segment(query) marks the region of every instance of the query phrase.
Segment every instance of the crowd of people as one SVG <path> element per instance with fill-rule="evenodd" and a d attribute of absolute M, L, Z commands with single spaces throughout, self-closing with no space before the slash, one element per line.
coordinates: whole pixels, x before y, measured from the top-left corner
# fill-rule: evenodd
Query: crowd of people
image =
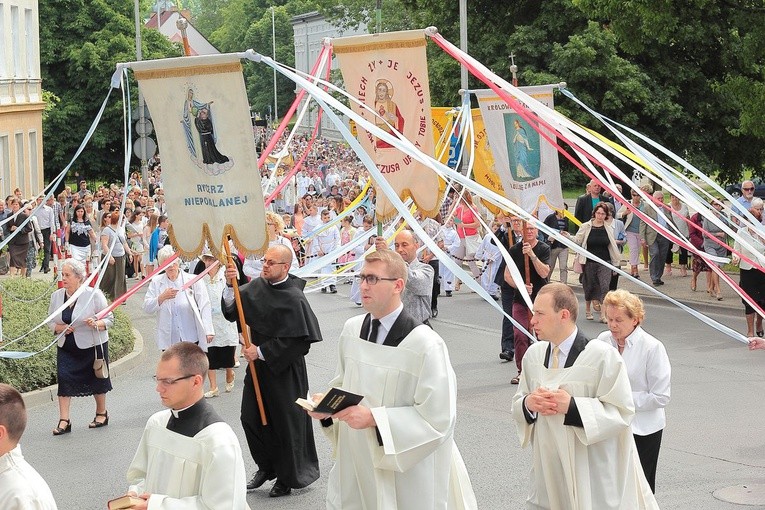
<path fill-rule="evenodd" d="M 219 268 L 209 250 L 202 252 L 196 268 L 187 272 L 177 258 L 148 284 L 143 312 L 157 315 L 156 346 L 162 353 L 156 372 L 157 391 L 167 409 L 150 417 L 128 474 L 131 508 L 147 508 L 166 500 L 179 508 L 246 508 L 245 494 L 273 480 L 268 496 L 282 497 L 319 479 L 318 462 L 311 419 L 319 420 L 336 453 L 328 485 L 327 508 L 477 508 L 470 480 L 454 440 L 456 378 L 444 343 L 430 320 L 438 316 L 438 300 L 459 291 L 462 278 L 474 278 L 503 308 L 500 359 L 515 364 L 513 413 L 521 443 L 533 447 L 531 504 L 539 508 L 655 508 L 656 470 L 670 392 L 671 364 L 663 344 L 642 328 L 645 312 L 641 298 L 619 287 L 618 275 L 596 260 L 577 253 L 571 266 L 584 288 L 584 320 L 599 320 L 608 328 L 596 339 L 588 339 L 576 325 L 580 305 L 569 284 L 569 241 L 618 268 L 625 257 L 631 277 L 638 278 L 641 259 L 656 287 L 676 269 L 682 278 L 691 270 L 691 287 L 695 292 L 699 274 L 706 273 L 709 296 L 722 300 L 719 280 L 703 258 L 688 255 L 631 210 L 638 209 L 664 227 L 670 222 L 697 247 L 718 257 L 728 255 L 721 243 L 700 235 L 701 228 L 725 243 L 727 237 L 719 225 L 737 223 L 723 214 L 720 201 L 711 200 L 719 221 L 693 214 L 674 195 L 666 205 L 661 190 L 642 189 L 665 212 L 660 216 L 633 191 L 629 197 L 606 195 L 593 181 L 574 206 L 578 228 L 561 209 L 539 219 L 554 232 L 548 235 L 519 217 L 501 211 L 493 214 L 466 190 L 448 187 L 436 218 L 417 217 L 421 228 L 466 273 L 456 274 L 409 228 L 400 229 L 391 242 L 373 235 L 375 200 L 368 173 L 346 146 L 318 138 L 298 175 L 274 197 L 265 214 L 269 244 L 263 257 L 239 257 Z M 160 159 L 154 159 L 147 184 L 135 173 L 124 191 L 115 185 L 89 189 L 86 180 L 46 201 L 9 246 L 9 269 L 24 276 L 31 250 L 44 252 L 40 271 L 47 273 L 57 245 L 71 256 L 62 266 L 63 287 L 51 297 L 49 327 L 58 338 L 57 353 L 59 419 L 53 435 L 71 433 L 70 398 L 93 395 L 96 404 L 91 429 L 109 425 L 105 394 L 112 389 L 108 373 L 108 335 L 114 315 L 95 316 L 127 291 L 127 278 L 142 279 L 175 254 L 168 240 L 169 213 L 164 202 Z M 363 401 L 333 414 L 303 411 L 294 401 L 308 392 L 307 357 L 313 344 L 322 340 L 321 325 L 305 295 L 306 281 L 292 274 L 297 269 L 366 235 L 367 241 L 324 265 L 316 288 L 333 295 L 342 281 L 353 282 L 349 298 L 367 312 L 346 322 L 338 347 L 338 369 L 330 385 L 365 396 Z M 242 387 L 241 422 L 249 452 L 259 468 L 247 482 L 240 443 L 210 402 L 220 394 L 216 370 L 225 370 L 225 392 L 233 391 L 243 330 L 248 326 L 253 342 L 240 350 L 248 365 Z M 741 266 L 741 287 L 761 306 L 765 305 L 765 280 L 751 260 L 765 253 L 761 228 L 739 227 L 749 246 L 735 245 L 733 263 Z M 3 458 L 21 458 L 17 444 L 24 427 L 0 414 L 0 478 Z M 762 320 L 745 301 L 746 329 L 753 348 L 762 348 Z M 289 164 L 276 163 L 260 175 L 267 196 L 289 173 Z M 763 201 L 753 197 L 748 181 L 736 206 L 763 222 Z M 90 269 L 109 253 L 100 289 L 81 288 Z M 0 204 L 0 220 L 31 204 L 13 195 Z M 0 386 L 0 410 L 23 413 L 12 391 Z M 309 139 L 297 136 L 285 152 L 297 154 L 308 147 Z M 237 282 L 245 315 L 242 324 L 232 298 Z M 7 234 L 22 226 L 25 215 L 5 224 Z M 507 266 L 500 248 L 506 249 L 515 268 Z M 591 484 L 605 469 L 614 475 Z M 210 272 L 192 285 L 192 278 L 207 268 Z M 38 487 L 43 500 L 50 496 L 44 483 Z M 256 373 L 260 391 L 254 391 L 252 368 Z M 394 392 L 384 391 L 389 381 L 396 381 Z M 557 264 L 559 282 L 549 281 Z M 352 213 L 334 221 L 353 204 Z"/>

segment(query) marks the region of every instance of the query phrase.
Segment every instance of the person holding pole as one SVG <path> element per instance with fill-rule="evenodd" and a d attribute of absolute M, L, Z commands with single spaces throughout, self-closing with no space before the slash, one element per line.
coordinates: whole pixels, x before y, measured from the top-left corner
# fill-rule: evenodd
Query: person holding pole
<path fill-rule="evenodd" d="M 538 240 L 538 230 L 533 224 L 523 222 L 523 238 L 512 246 L 508 252 L 512 260 L 520 272 L 527 291 L 532 301 L 534 300 L 538 291 L 547 284 L 550 271 L 549 263 L 551 250 L 548 245 Z M 514 356 L 518 374 L 510 380 L 514 386 L 520 382 L 523 357 L 530 344 L 530 339 L 514 325 L 513 339 L 514 343 Z M 512 318 L 528 331 L 532 314 L 519 291 L 513 294 Z M 507 285 L 517 289 L 517 284 L 511 276 L 510 270 L 506 267 L 504 271 L 504 278 Z"/>
<path fill-rule="evenodd" d="M 258 470 L 246 486 L 248 491 L 255 490 L 269 480 L 277 479 L 268 496 L 275 497 L 289 495 L 292 488 L 306 487 L 319 477 L 319 468 L 311 420 L 294 402 L 299 397 L 306 397 L 309 388 L 305 359 L 312 343 L 322 340 L 318 321 L 303 293 L 305 281 L 289 274 L 293 254 L 285 245 L 275 245 L 266 250 L 261 276 L 242 286 L 240 292 L 244 321 L 251 329 L 253 345 L 245 345 L 242 352 L 250 364 L 245 377 L 241 409 L 241 419 L 250 452 L 258 466 Z M 222 309 L 225 317 L 232 322 L 238 318 L 237 309 L 232 290 L 227 288 L 222 297 Z M 234 286 L 239 274 L 232 262 L 228 262 L 225 278 Z M 252 372 L 254 367 L 259 389 L 254 387 Z M 262 415 L 257 408 L 262 404 L 264 411 Z M 258 392 L 262 402 L 257 401 Z"/>

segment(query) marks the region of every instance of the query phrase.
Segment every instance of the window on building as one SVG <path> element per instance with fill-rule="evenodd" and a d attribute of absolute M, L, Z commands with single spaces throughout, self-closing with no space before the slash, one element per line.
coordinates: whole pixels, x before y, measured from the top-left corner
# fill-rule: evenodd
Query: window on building
<path fill-rule="evenodd" d="M 37 53 L 37 45 L 35 44 L 34 13 L 32 9 L 25 9 L 24 13 L 26 57 L 26 72 L 25 74 L 27 78 L 37 78 L 36 73 L 37 66 L 35 65 L 35 61 Z"/>
<path fill-rule="evenodd" d="M 8 135 L 0 135 L 0 178 L 3 178 L 0 182 L 0 197 L 4 197 L 11 193 L 11 171 L 10 162 L 9 139 Z"/>
<path fill-rule="evenodd" d="M 0 51 L 0 78 L 7 77 L 6 55 L 5 51 Z M 5 24 L 5 9 L 3 3 L 0 3 L 0 28 L 4 33 L 6 29 Z"/>
<path fill-rule="evenodd" d="M 24 133 L 16 133 L 15 136 L 16 168 L 16 186 L 24 190 L 25 188 L 25 170 L 24 139 Z"/>
<path fill-rule="evenodd" d="M 28 133 L 28 141 L 30 176 L 31 193 L 38 193 L 41 189 L 40 182 L 38 177 L 39 173 L 38 162 L 38 136 L 37 131 L 33 130 Z"/>
<path fill-rule="evenodd" d="M 12 57 L 13 74 L 16 78 L 21 76 L 21 65 L 22 61 L 21 56 L 19 7 L 15 6 L 11 6 L 11 35 Z"/>

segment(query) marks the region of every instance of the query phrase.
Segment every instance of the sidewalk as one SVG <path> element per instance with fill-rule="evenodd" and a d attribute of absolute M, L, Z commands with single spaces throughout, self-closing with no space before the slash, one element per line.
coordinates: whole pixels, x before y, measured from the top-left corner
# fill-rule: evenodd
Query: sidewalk
<path fill-rule="evenodd" d="M 695 292 L 691 290 L 690 286 L 692 278 L 691 270 L 687 271 L 688 276 L 681 278 L 679 267 L 675 264 L 672 269 L 672 275 L 661 277 L 665 284 L 659 287 L 653 287 L 648 271 L 640 263 L 639 268 L 640 280 L 659 292 L 692 307 L 700 312 L 729 312 L 736 315 L 740 315 L 743 322 L 743 305 L 739 296 L 725 283 L 721 282 L 723 300 L 720 301 L 706 293 L 706 275 L 703 273 L 699 275 Z M 663 297 L 643 287 L 628 277 L 620 276 L 618 288 L 627 290 L 639 296 L 645 301 L 655 304 L 661 303 L 672 304 Z M 578 293 L 582 292 L 582 287 L 578 280 L 579 275 L 570 268 L 574 257 L 570 256 L 568 283 Z M 550 275 L 550 281 L 560 281 L 559 270 L 556 266 L 554 273 Z M 738 282 L 739 278 L 738 274 L 729 274 L 734 282 Z"/>

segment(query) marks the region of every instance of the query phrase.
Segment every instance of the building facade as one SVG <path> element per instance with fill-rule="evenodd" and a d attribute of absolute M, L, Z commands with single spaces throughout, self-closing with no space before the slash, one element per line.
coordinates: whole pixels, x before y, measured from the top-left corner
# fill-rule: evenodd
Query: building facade
<path fill-rule="evenodd" d="M 38 193 L 44 186 L 42 146 L 42 114 L 45 107 L 42 96 L 40 66 L 38 0 L 0 0 L 0 198 L 6 197 L 18 186 L 26 197 Z"/>
<path fill-rule="evenodd" d="M 301 72 L 309 73 L 318 57 L 325 38 L 335 38 L 344 36 L 363 35 L 368 34 L 365 25 L 354 31 L 341 31 L 316 11 L 292 17 L 295 51 L 295 68 Z M 318 115 L 319 109 L 317 103 L 313 102 L 301 122 L 298 129 L 302 132 L 312 133 Z M 319 134 L 324 137 L 335 140 L 339 140 L 343 138 L 340 132 L 331 120 L 326 115 L 322 115 L 321 125 L 319 129 Z M 340 69 L 337 61 L 333 58 L 331 66 L 332 70 Z M 304 97 L 298 108 L 298 112 L 301 110 L 308 98 Z M 347 126 L 347 120 L 341 115 L 344 120 Z"/>

